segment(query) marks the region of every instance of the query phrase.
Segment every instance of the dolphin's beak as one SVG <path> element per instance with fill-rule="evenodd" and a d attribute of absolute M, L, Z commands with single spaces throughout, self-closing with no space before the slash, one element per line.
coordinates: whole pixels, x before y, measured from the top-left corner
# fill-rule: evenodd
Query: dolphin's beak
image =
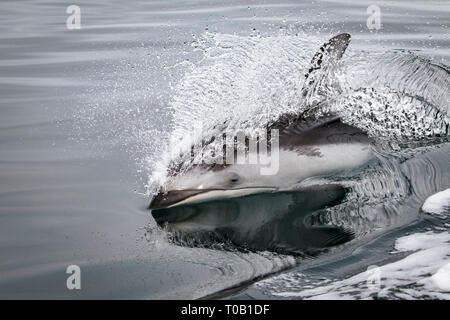
<path fill-rule="evenodd" d="M 231 198 L 244 196 L 257 193 L 268 192 L 272 192 L 277 190 L 277 188 L 269 187 L 252 187 L 248 188 L 228 189 L 196 189 L 174 190 L 165 192 L 161 191 L 153 198 L 148 209 L 155 210 L 168 208 L 184 204 L 194 204 L 216 200 L 222 200 Z"/>
<path fill-rule="evenodd" d="M 205 192 L 209 190 L 173 190 L 165 192 L 160 191 L 152 200 L 150 204 L 149 209 L 154 210 L 167 208 L 172 206 L 186 199 Z"/>

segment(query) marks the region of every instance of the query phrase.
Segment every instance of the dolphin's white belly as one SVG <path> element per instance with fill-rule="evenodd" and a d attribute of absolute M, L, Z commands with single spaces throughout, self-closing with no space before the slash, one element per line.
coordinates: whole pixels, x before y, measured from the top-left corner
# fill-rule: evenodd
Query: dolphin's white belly
<path fill-rule="evenodd" d="M 345 144 L 335 144 L 316 146 L 314 149 L 314 155 L 308 155 L 302 154 L 294 150 L 281 149 L 279 157 L 279 171 L 277 174 L 280 180 L 280 186 L 288 187 L 303 180 L 311 177 L 334 173 L 352 169 L 363 165 L 374 156 L 369 145 L 362 143 L 347 143 Z"/>

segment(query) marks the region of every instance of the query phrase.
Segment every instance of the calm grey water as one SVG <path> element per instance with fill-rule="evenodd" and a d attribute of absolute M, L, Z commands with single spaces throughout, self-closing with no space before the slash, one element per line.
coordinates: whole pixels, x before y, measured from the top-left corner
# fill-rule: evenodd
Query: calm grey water
<path fill-rule="evenodd" d="M 186 73 L 203 58 L 196 45 L 207 34 L 265 37 L 299 36 L 324 43 L 333 33 L 346 32 L 352 33 L 352 50 L 364 52 L 409 50 L 440 65 L 450 65 L 450 2 L 444 1 L 265 1 L 76 1 L 81 9 L 81 30 L 66 29 L 67 8 L 73 1 L 39 1 L 1 1 L 0 18 L 0 298 L 197 298 L 209 295 L 294 265 L 293 258 L 269 253 L 243 253 L 178 246 L 167 241 L 167 235 L 157 228 L 148 209 L 147 181 L 176 122 L 171 102 L 178 92 L 177 85 Z M 79 265 L 82 272 L 82 290 L 68 290 L 66 268 L 70 265 Z M 368 30 L 366 8 L 377 3 L 381 9 L 381 30 Z M 448 157 L 448 150 L 440 159 Z"/>

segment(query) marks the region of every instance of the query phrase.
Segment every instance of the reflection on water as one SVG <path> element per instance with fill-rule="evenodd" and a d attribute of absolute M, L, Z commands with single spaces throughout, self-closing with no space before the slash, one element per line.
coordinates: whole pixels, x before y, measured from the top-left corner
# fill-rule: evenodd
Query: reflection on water
<path fill-rule="evenodd" d="M 230 241 L 235 245 L 254 250 L 267 250 L 301 254 L 313 254 L 315 250 L 349 241 L 354 236 L 351 231 L 329 225 L 313 225 L 311 221 L 311 215 L 336 204 L 343 200 L 345 196 L 345 189 L 339 186 L 314 187 L 304 191 L 290 192 L 266 193 L 221 201 L 216 201 L 188 206 L 181 206 L 153 211 L 153 216 L 157 222 L 163 225 L 167 222 L 169 230 L 189 235 L 201 243 L 207 241 Z"/>

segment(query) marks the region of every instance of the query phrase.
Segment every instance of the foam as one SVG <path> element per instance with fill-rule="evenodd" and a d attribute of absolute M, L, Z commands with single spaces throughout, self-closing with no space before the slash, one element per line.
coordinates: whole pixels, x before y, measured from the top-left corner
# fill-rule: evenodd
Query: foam
<path fill-rule="evenodd" d="M 426 212 L 443 218 L 447 216 L 450 212 L 450 188 L 443 191 L 437 193 L 427 198 L 422 207 L 422 210 Z"/>
<path fill-rule="evenodd" d="M 376 298 L 399 299 L 450 299 L 450 232 L 431 232 L 418 233 L 399 238 L 395 244 L 396 253 L 414 251 L 414 252 L 401 260 L 381 266 L 371 270 L 362 272 L 346 279 L 335 281 L 328 279 L 311 280 L 306 289 L 305 282 L 306 275 L 291 273 L 263 281 L 257 285 L 269 290 L 271 295 L 287 298 L 312 299 L 372 299 Z M 379 287 L 368 280 L 373 279 L 376 272 L 380 277 Z"/>

